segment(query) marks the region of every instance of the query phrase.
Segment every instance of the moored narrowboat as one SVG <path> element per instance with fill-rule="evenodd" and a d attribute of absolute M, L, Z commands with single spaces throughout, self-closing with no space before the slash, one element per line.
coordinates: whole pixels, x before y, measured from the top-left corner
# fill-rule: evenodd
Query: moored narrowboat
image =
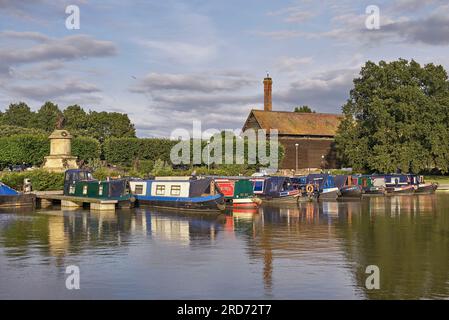
<path fill-rule="evenodd" d="M 226 202 L 233 207 L 248 208 L 257 208 L 262 202 L 262 200 L 254 195 L 253 186 L 252 182 L 248 179 L 237 177 L 231 177 L 223 178 L 214 178 L 215 182 L 224 196 Z"/>
<path fill-rule="evenodd" d="M 357 184 L 352 183 L 354 182 L 351 176 L 349 175 L 336 175 L 334 179 L 335 179 L 335 184 L 338 189 L 339 187 L 340 194 L 339 196 L 343 198 L 348 197 L 354 198 L 358 198 L 362 196 L 362 187 Z"/>
<path fill-rule="evenodd" d="M 389 174 L 391 175 L 386 175 L 384 176 L 385 180 L 386 190 L 387 194 L 397 195 L 406 194 L 412 194 L 416 191 L 415 190 L 414 186 L 410 184 L 410 179 L 407 175 L 401 174 Z"/>
<path fill-rule="evenodd" d="M 301 191 L 295 188 L 289 177 L 275 176 L 268 177 L 256 177 L 250 179 L 253 185 L 254 194 L 262 198 L 263 202 L 274 203 L 298 202 L 301 197 Z"/>
<path fill-rule="evenodd" d="M 123 208 L 132 207 L 135 199 L 131 194 L 129 182 L 127 179 L 112 179 L 104 181 L 100 181 L 93 178 L 92 174 L 88 170 L 74 169 L 65 171 L 64 192 L 64 196 L 91 198 L 106 200 L 118 200 L 118 206 Z"/>
<path fill-rule="evenodd" d="M 322 200 L 326 199 L 331 200 L 336 200 L 340 196 L 340 192 L 339 188 L 335 184 L 335 179 L 333 175 L 327 174 L 311 174 L 307 176 L 307 184 L 306 188 L 308 193 L 316 194 L 317 198 Z"/>
<path fill-rule="evenodd" d="M 27 194 L 21 193 L 0 182 L 0 208 L 10 208 L 21 207 L 34 208 L 35 206 L 36 199 L 34 194 Z"/>
<path fill-rule="evenodd" d="M 356 176 L 357 183 L 362 189 L 362 195 L 365 196 L 383 196 L 386 194 L 386 190 L 385 179 L 383 176 L 369 175 L 363 175 L 359 176 Z"/>
<path fill-rule="evenodd" d="M 136 199 L 138 205 L 147 205 L 157 207 L 189 211 L 217 212 L 225 210 L 226 206 L 224 196 L 220 191 L 213 179 L 208 177 L 203 178 L 181 177 L 159 177 L 152 180 L 133 180 L 130 182 L 131 190 Z"/>
<path fill-rule="evenodd" d="M 410 183 L 415 189 L 415 193 L 422 194 L 430 194 L 434 193 L 437 189 L 439 184 L 435 183 L 427 183 L 424 181 L 424 177 L 422 175 L 420 176 L 412 174 L 409 174 Z"/>

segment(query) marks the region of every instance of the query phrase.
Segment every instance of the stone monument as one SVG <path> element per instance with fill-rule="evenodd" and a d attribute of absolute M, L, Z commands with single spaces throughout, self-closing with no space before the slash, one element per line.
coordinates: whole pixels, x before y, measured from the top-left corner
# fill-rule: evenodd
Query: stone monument
<path fill-rule="evenodd" d="M 77 157 L 71 155 L 71 143 L 72 137 L 68 131 L 64 129 L 65 119 L 61 114 L 58 118 L 56 124 L 56 128 L 53 132 L 49 137 L 50 141 L 50 155 L 45 158 L 44 164 L 43 168 L 49 171 L 54 172 L 63 172 L 68 169 L 74 169 L 78 168 L 76 161 Z"/>

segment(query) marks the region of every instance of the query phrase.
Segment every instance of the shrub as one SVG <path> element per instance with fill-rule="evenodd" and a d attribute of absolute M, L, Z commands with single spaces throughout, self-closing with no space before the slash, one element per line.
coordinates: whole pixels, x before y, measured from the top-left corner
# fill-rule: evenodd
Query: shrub
<path fill-rule="evenodd" d="M 32 184 L 33 190 L 38 191 L 62 190 L 64 185 L 64 173 L 54 173 L 47 171 L 43 169 L 39 169 L 35 170 L 22 172 L 4 172 L 0 173 L 0 180 L 7 185 L 18 190 L 23 190 L 23 183 L 24 179 L 29 178 Z"/>

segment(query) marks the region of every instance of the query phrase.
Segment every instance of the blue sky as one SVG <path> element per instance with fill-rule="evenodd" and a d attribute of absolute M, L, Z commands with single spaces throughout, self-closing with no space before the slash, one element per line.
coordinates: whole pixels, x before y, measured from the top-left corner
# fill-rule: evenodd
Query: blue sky
<path fill-rule="evenodd" d="M 295 106 L 307 104 L 319 112 L 339 113 L 352 85 L 352 81 L 365 61 L 394 60 L 399 58 L 414 59 L 422 64 L 431 62 L 444 65 L 449 71 L 449 6 L 446 1 L 434 0 L 354 1 L 311 1 L 216 0 L 166 1 L 20 0 L 0 0 L 0 110 L 4 111 L 11 102 L 24 101 L 37 110 L 47 99 L 55 102 L 62 108 L 72 104 L 78 104 L 89 110 L 127 112 L 141 137 L 168 136 L 176 128 L 192 128 L 192 120 L 201 120 L 203 128 L 230 129 L 241 128 L 251 108 L 263 108 L 262 80 L 268 70 L 273 78 L 273 110 L 292 110 Z M 74 4 L 81 8 L 80 30 L 67 30 L 65 7 Z M 377 5 L 380 10 L 380 30 L 366 30 L 367 5 Z"/>

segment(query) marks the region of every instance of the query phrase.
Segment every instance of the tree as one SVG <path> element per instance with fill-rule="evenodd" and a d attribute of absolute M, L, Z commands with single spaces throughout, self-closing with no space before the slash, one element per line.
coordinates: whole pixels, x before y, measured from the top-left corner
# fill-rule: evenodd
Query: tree
<path fill-rule="evenodd" d="M 127 114 L 125 114 L 114 112 L 110 113 L 106 112 L 97 112 L 93 111 L 89 113 L 88 120 L 88 128 L 87 126 L 88 135 L 97 139 L 101 142 L 105 141 L 105 139 L 113 137 L 120 138 L 135 138 L 135 130 L 134 126 L 129 119 Z"/>
<path fill-rule="evenodd" d="M 33 117 L 33 113 L 28 106 L 28 105 L 23 102 L 18 102 L 20 103 L 10 104 L 9 106 L 5 111 L 2 117 L 2 123 L 5 125 L 15 126 L 22 127 L 29 127 Z"/>
<path fill-rule="evenodd" d="M 314 113 L 316 112 L 312 110 L 309 106 L 305 105 L 304 105 L 300 107 L 295 107 L 295 108 L 294 112 L 305 113 Z"/>
<path fill-rule="evenodd" d="M 78 105 L 71 105 L 66 108 L 63 112 L 66 122 L 66 126 L 68 130 L 73 130 L 77 131 L 86 129 L 88 124 L 88 116 L 84 109 L 82 108 Z"/>
<path fill-rule="evenodd" d="M 350 92 L 350 97 L 343 107 L 344 119 L 341 123 L 336 137 L 337 151 L 341 161 L 346 165 L 351 166 L 355 169 L 379 172 L 393 172 L 398 171 L 415 173 L 427 169 L 438 168 L 443 172 L 449 172 L 449 102 L 449 84 L 447 74 L 443 67 L 432 64 L 428 64 L 423 67 L 416 62 L 401 59 L 389 63 L 382 61 L 378 64 L 368 61 L 361 70 L 359 78 L 354 80 L 354 87 Z"/>
<path fill-rule="evenodd" d="M 55 128 L 55 124 L 59 116 L 63 115 L 62 114 L 57 105 L 51 102 L 47 101 L 38 111 L 36 114 L 35 120 L 33 124 L 33 127 L 44 130 L 51 133 Z"/>

